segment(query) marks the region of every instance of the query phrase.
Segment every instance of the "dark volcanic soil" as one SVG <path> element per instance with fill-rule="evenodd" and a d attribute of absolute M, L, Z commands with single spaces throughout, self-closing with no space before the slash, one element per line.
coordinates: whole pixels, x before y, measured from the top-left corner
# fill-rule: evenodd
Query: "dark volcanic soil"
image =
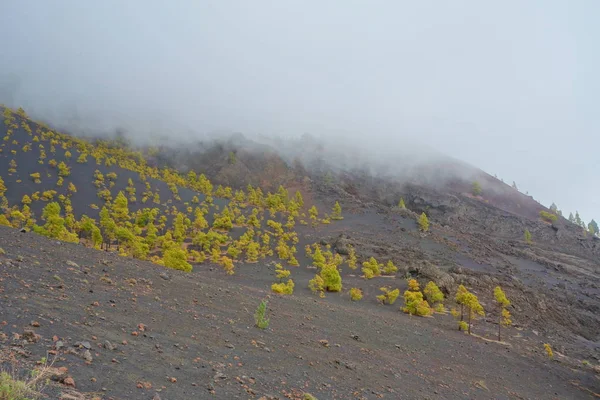
<path fill-rule="evenodd" d="M 37 235 L 0 227 L 0 245 L 7 254 L 0 256 L 0 291 L 3 297 L 0 309 L 3 351 L 13 353 L 25 367 L 57 347 L 54 338 L 62 341 L 54 366 L 67 366 L 79 391 L 96 394 L 101 399 L 153 399 L 157 392 L 162 400 L 207 398 L 239 399 L 300 398 L 306 391 L 321 399 L 467 399 L 555 399 L 594 398 L 593 392 L 600 392 L 600 386 L 589 367 L 567 368 L 559 358 L 551 362 L 543 353 L 542 341 L 512 329 L 506 331 L 508 346 L 458 333 L 451 316 L 437 314 L 434 318 L 410 317 L 398 311 L 401 298 L 394 306 L 380 306 L 370 297 L 353 304 L 345 293 L 320 299 L 306 293 L 301 282 L 295 295 L 287 297 L 275 296 L 266 291 L 267 286 L 251 277 L 263 273 L 266 279 L 273 272 L 269 265 L 239 266 L 234 277 L 226 277 L 219 267 L 204 267 L 191 274 L 169 270 L 152 264 L 47 239 Z M 270 327 L 264 331 L 254 327 L 253 313 L 260 300 L 269 297 Z M 38 342 L 25 344 L 12 335 L 31 328 L 42 337 Z M 47 388 L 49 398 L 58 398 L 65 387 L 58 385 Z M 77 342 L 90 346 L 91 361 L 85 362 L 85 348 L 75 348 Z M 384 285 L 390 278 L 377 278 L 369 282 Z M 292 268 L 292 279 L 299 272 Z"/>

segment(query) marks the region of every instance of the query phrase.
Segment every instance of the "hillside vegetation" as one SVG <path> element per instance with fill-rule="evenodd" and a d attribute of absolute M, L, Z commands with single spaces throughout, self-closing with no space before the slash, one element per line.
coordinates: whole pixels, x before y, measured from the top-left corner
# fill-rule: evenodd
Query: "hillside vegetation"
<path fill-rule="evenodd" d="M 360 170 L 338 170 L 322 161 L 317 169 L 286 161 L 273 150 L 243 140 L 183 151 L 164 147 L 133 147 L 124 139 L 86 139 L 60 133 L 44 124 L 32 121 L 23 110 L 3 108 L 2 141 L 0 145 L 0 223 L 7 245 L 2 245 L 5 291 L 26 316 L 54 315 L 50 319 L 65 322 L 59 337 L 66 341 L 68 322 L 45 306 L 23 302 L 16 297 L 20 286 L 36 280 L 35 263 L 46 265 L 42 286 L 63 293 L 57 298 L 49 294 L 48 302 L 61 301 L 80 319 L 104 303 L 89 295 L 99 284 L 109 304 L 127 293 L 148 303 L 155 292 L 158 308 L 179 310 L 179 300 L 194 298 L 194 282 L 209 296 L 205 318 L 229 318 L 234 329 L 255 329 L 265 339 L 285 349 L 284 331 L 302 345 L 302 335 L 292 335 L 281 319 L 284 315 L 298 329 L 323 321 L 305 333 L 323 349 L 346 339 L 367 344 L 330 362 L 354 372 L 352 380 L 377 365 L 379 356 L 388 374 L 396 375 L 389 341 L 375 337 L 397 334 L 401 358 L 411 353 L 410 346 L 422 348 L 423 374 L 432 379 L 438 355 L 421 346 L 418 337 L 423 333 L 430 348 L 443 352 L 444 342 L 451 346 L 445 356 L 460 357 L 455 346 L 473 346 L 470 357 L 483 357 L 484 348 L 495 354 L 510 349 L 540 370 L 539 377 L 557 374 L 578 383 L 560 387 L 563 394 L 582 385 L 594 392 L 594 375 L 599 358 L 600 310 L 599 264 L 600 242 L 593 229 L 566 220 L 555 207 L 547 208 L 480 170 L 476 179 L 451 178 L 432 181 L 440 164 L 416 169 L 423 174 L 408 177 L 376 176 Z M 379 389 L 369 394 L 369 384 L 350 385 L 348 377 L 336 377 L 322 387 L 306 384 L 322 398 L 385 397 L 385 382 L 372 376 Z M 162 316 L 170 322 L 150 324 L 154 306 L 139 305 L 134 310 L 144 316 L 143 326 L 154 325 L 152 331 L 170 343 L 178 340 L 167 330 L 182 331 L 196 340 L 192 327 L 180 317 Z M 289 350 L 276 354 L 278 365 L 305 367 L 305 362 L 292 366 L 285 357 L 306 357 L 317 374 L 328 370 L 314 353 Z M 51 256 L 35 248 L 52 246 L 39 236 L 63 243 L 78 259 L 73 261 L 59 248 Z M 108 328 L 114 341 L 119 330 L 142 334 L 147 328 L 126 326 L 124 314 L 111 315 L 122 323 Z M 213 353 L 219 337 L 202 328 L 213 343 L 199 358 L 208 357 L 215 372 L 224 373 Z M 264 394 L 277 388 L 274 377 L 265 371 L 267 361 L 259 357 L 256 362 L 269 384 L 261 388 Z M 278 394 L 292 399 L 305 396 L 298 375 L 295 383 Z M 143 396 L 127 387 L 130 379 L 118 378 L 118 396 Z M 466 361 L 458 364 L 469 373 L 488 366 Z M 545 393 L 543 387 L 527 388 L 515 385 L 537 398 Z M 309 333 L 312 329 L 335 332 L 325 340 Z M 449 385 L 447 398 L 462 398 L 457 385 Z M 157 282 L 148 276 L 160 276 L 168 286 L 157 292 Z M 23 324 L 21 317 L 7 313 L 12 327 Z M 372 314 L 380 320 L 372 330 L 364 316 Z M 236 391 L 215 389 L 216 378 L 208 391 L 230 395 Z M 93 280 L 63 277 L 66 273 L 84 274 Z M 192 379 L 190 362 L 182 362 L 187 379 Z M 168 281 L 177 276 L 182 295 Z M 495 380 L 494 391 L 511 391 Z M 221 294 L 221 287 L 237 292 L 236 296 Z M 575 378 L 563 369 L 563 365 L 579 372 Z M 505 375 L 510 388 L 517 376 Z M 98 385 L 86 384 L 85 390 L 98 391 Z M 449 383 L 441 378 L 435 392 Z M 121 262 L 128 266 L 125 272 L 114 266 Z M 228 329 L 221 319 L 215 329 Z M 49 342 L 55 356 L 63 353 Z M 351 332 L 354 318 L 360 333 Z M 386 395 L 396 399 L 397 387 Z M 465 176 L 464 165 L 453 166 Z M 254 321 L 254 327 L 247 326 L 246 316 Z M 515 358 L 502 360 L 519 366 Z M 146 371 L 153 381 L 162 378 Z M 391 323 L 408 325 L 400 330 Z M 144 363 L 141 353 L 133 358 Z M 48 280 L 60 282 L 55 289 Z M 98 336 L 92 331 L 77 334 Z M 240 341 L 231 346 L 248 346 Z"/>

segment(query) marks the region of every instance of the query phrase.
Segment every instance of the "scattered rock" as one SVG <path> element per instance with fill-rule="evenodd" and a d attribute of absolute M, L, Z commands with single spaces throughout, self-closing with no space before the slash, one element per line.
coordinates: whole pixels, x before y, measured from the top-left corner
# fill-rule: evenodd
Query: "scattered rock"
<path fill-rule="evenodd" d="M 93 358 L 90 351 L 89 350 L 85 350 L 82 356 L 83 359 L 87 362 L 92 362 L 93 360 Z"/>
<path fill-rule="evenodd" d="M 115 346 L 110 342 L 107 339 L 104 343 L 104 348 L 108 350 L 112 351 L 116 350 L 116 346 Z"/>
<path fill-rule="evenodd" d="M 79 265 L 76 263 L 70 260 L 67 260 L 66 263 L 66 265 L 74 268 L 79 268 Z"/>
<path fill-rule="evenodd" d="M 159 277 L 165 280 L 169 280 L 172 278 L 165 272 L 160 273 Z"/>
<path fill-rule="evenodd" d="M 33 327 L 39 327 L 41 326 L 39 322 L 37 321 L 33 321 L 29 324 Z"/>
<path fill-rule="evenodd" d="M 61 382 L 64 384 L 68 386 L 75 387 L 75 383 L 74 379 L 70 376 L 68 376 Z"/>
<path fill-rule="evenodd" d="M 228 379 L 226 378 L 228 377 L 224 374 L 220 372 L 218 372 L 214 375 L 213 379 L 216 383 L 217 382 Z"/>
<path fill-rule="evenodd" d="M 68 369 L 65 367 L 61 367 L 57 368 L 51 368 L 49 372 L 49 377 L 52 381 L 59 382 L 63 382 L 68 376 Z"/>
<path fill-rule="evenodd" d="M 26 329 L 23 334 L 22 337 L 29 342 L 34 343 L 38 342 L 41 338 L 42 337 L 38 334 L 37 334 L 32 330 Z"/>

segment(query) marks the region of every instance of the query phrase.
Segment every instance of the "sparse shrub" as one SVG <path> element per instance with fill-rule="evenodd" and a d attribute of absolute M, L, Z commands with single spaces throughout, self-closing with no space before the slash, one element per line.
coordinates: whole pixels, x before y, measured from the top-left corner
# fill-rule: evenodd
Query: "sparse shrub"
<path fill-rule="evenodd" d="M 285 279 L 289 277 L 291 273 L 291 271 L 284 269 L 282 265 L 280 263 L 276 263 L 275 266 L 276 277 L 280 280 L 280 282 L 284 279 Z"/>
<path fill-rule="evenodd" d="M 381 274 L 380 266 L 381 268 L 381 266 L 374 257 L 372 257 L 367 261 L 363 262 L 363 266 L 362 271 L 363 272 L 366 279 L 370 279 Z"/>
<path fill-rule="evenodd" d="M 540 217 L 545 221 L 551 223 L 556 222 L 558 218 L 558 217 L 556 214 L 547 212 L 542 210 L 542 211 L 539 212 Z"/>
<path fill-rule="evenodd" d="M 220 260 L 220 263 L 223 268 L 228 275 L 233 275 L 234 273 L 234 265 L 232 259 L 226 256 L 222 256 Z"/>
<path fill-rule="evenodd" d="M 38 184 L 41 183 L 41 174 L 38 172 L 30 174 L 30 177 L 33 179 L 34 183 Z"/>
<path fill-rule="evenodd" d="M 274 293 L 291 295 L 292 293 L 293 295 L 294 284 L 293 280 L 289 279 L 286 283 L 273 283 L 271 287 L 271 288 Z"/>
<path fill-rule="evenodd" d="M 478 196 L 482 194 L 482 188 L 479 182 L 475 181 L 472 185 L 472 193 L 474 196 Z"/>
<path fill-rule="evenodd" d="M 444 312 L 443 300 L 444 302 L 444 295 L 437 285 L 432 281 L 428 282 L 428 283 L 423 291 L 426 298 L 429 303 L 436 311 L 440 312 Z"/>
<path fill-rule="evenodd" d="M 64 177 L 66 177 L 70 175 L 70 168 L 63 162 L 61 162 L 58 164 L 59 176 Z"/>
<path fill-rule="evenodd" d="M 192 272 L 192 265 L 187 262 L 187 252 L 183 249 L 175 247 L 172 247 L 165 250 L 163 256 L 163 262 L 166 267 L 187 272 Z"/>
<path fill-rule="evenodd" d="M 553 351 L 551 347 L 548 343 L 545 343 L 544 346 L 545 352 L 546 350 L 547 356 L 551 359 L 553 359 Z"/>
<path fill-rule="evenodd" d="M 313 227 L 317 227 L 316 226 L 318 222 L 318 211 L 316 207 L 316 206 L 313 205 L 309 210 L 310 219 L 311 219 Z"/>
<path fill-rule="evenodd" d="M 398 269 L 391 260 L 388 260 L 383 272 L 386 275 L 391 275 L 395 274 L 398 270 Z"/>
<path fill-rule="evenodd" d="M 246 261 L 250 263 L 257 262 L 258 260 L 259 253 L 260 247 L 259 243 L 253 241 L 248 244 L 246 252 Z"/>
<path fill-rule="evenodd" d="M 318 400 L 317 398 L 309 393 L 304 393 L 303 396 L 302 400 Z"/>
<path fill-rule="evenodd" d="M 321 297 L 325 297 L 324 292 L 324 281 L 322 277 L 318 274 L 316 274 L 314 278 L 309 281 L 309 289 L 314 293 L 319 293 L 320 298 Z"/>
<path fill-rule="evenodd" d="M 429 230 L 429 226 L 430 224 L 426 214 L 423 212 L 420 216 L 418 220 L 418 222 L 420 229 L 422 232 L 426 232 Z"/>
<path fill-rule="evenodd" d="M 428 316 L 432 314 L 432 310 L 427 301 L 424 300 L 422 292 L 416 292 L 407 290 L 404 294 L 405 305 L 403 308 L 404 312 L 412 315 L 423 316 Z"/>
<path fill-rule="evenodd" d="M 527 244 L 531 244 L 532 242 L 532 236 L 529 230 L 527 228 L 524 233 L 524 239 Z"/>
<path fill-rule="evenodd" d="M 390 290 L 389 288 L 385 287 L 381 287 L 380 290 L 384 293 L 382 294 L 377 296 L 378 301 L 379 301 L 383 304 L 388 304 L 393 305 L 400 293 L 399 289 Z"/>
<path fill-rule="evenodd" d="M 408 290 L 404 291 L 404 296 L 405 306 L 403 307 L 403 311 L 412 315 L 423 316 L 428 316 L 432 314 L 432 310 L 428 302 L 424 299 L 423 294 L 420 290 L 418 282 L 414 279 L 410 279 L 408 283 Z"/>
<path fill-rule="evenodd" d="M 351 288 L 349 292 L 350 296 L 352 301 L 358 301 L 362 299 L 363 297 L 363 293 L 361 289 L 357 288 Z"/>
<path fill-rule="evenodd" d="M 4 371 L 0 372 L 0 399 L 5 400 L 33 400 L 31 399 L 42 397 L 43 384 L 48 377 L 47 370 L 34 370 L 28 380 L 20 380 Z M 41 361 L 45 364 L 45 360 Z"/>
<path fill-rule="evenodd" d="M 267 300 L 263 300 L 259 305 L 254 315 L 255 320 L 255 324 L 258 328 L 262 329 L 266 329 L 268 327 L 269 323 L 269 319 L 265 318 L 267 307 L 268 302 Z"/>
<path fill-rule="evenodd" d="M 357 259 L 355 249 L 351 246 L 349 246 L 349 253 L 347 261 L 348 266 L 353 270 L 355 270 L 357 267 Z"/>
<path fill-rule="evenodd" d="M 5 215 L 4 214 L 0 214 L 0 224 L 1 226 L 5 226 L 12 227 L 12 225 Z"/>

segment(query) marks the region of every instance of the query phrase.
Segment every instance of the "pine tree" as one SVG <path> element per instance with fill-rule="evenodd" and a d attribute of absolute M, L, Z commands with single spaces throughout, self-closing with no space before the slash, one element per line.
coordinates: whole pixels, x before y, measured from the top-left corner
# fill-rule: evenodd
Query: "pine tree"
<path fill-rule="evenodd" d="M 432 314 L 432 310 L 427 301 L 424 299 L 423 294 L 420 290 L 418 282 L 414 279 L 410 279 L 408 283 L 408 289 L 404 293 L 404 298 L 405 304 L 402 311 L 411 315 L 423 316 L 427 316 Z"/>
<path fill-rule="evenodd" d="M 460 322 L 464 322 L 464 308 L 466 301 L 466 295 L 468 291 L 465 286 L 461 284 L 458 288 L 455 298 L 456 304 L 457 302 L 460 306 Z"/>
<path fill-rule="evenodd" d="M 309 210 L 310 219 L 311 219 L 313 227 L 317 227 L 316 226 L 318 222 L 318 211 L 316 207 L 316 206 L 313 205 Z"/>
<path fill-rule="evenodd" d="M 0 197 L 3 197 L 7 189 L 7 186 L 6 188 L 5 183 L 1 176 L 0 177 Z"/>
<path fill-rule="evenodd" d="M 420 216 L 418 222 L 420 229 L 423 232 L 427 232 L 429 229 L 429 221 L 424 211 Z"/>
<path fill-rule="evenodd" d="M 117 223 L 123 223 L 130 219 L 128 205 L 128 198 L 124 195 L 122 191 L 120 191 L 114 201 L 112 208 L 113 213 L 113 217 Z"/>
<path fill-rule="evenodd" d="M 518 190 L 517 186 L 515 181 L 513 181 L 512 187 L 516 190 Z"/>
<path fill-rule="evenodd" d="M 574 223 L 579 226 L 581 226 L 582 222 L 581 218 L 577 210 L 575 215 L 574 222 Z"/>
<path fill-rule="evenodd" d="M 324 267 L 326 261 L 320 249 L 320 246 L 316 245 L 315 250 L 312 256 L 313 261 L 313 265 L 318 268 L 320 268 Z"/>
<path fill-rule="evenodd" d="M 335 264 L 327 263 L 321 270 L 320 274 L 324 282 L 323 286 L 327 291 L 334 292 L 338 292 L 342 290 L 342 279 L 338 269 Z"/>
<path fill-rule="evenodd" d="M 400 209 L 406 209 L 406 207 L 404 199 L 401 196 L 398 206 Z"/>
<path fill-rule="evenodd" d="M 524 233 L 524 239 L 527 244 L 531 244 L 532 242 L 532 236 L 529 230 L 527 228 Z"/>
<path fill-rule="evenodd" d="M 304 203 L 302 195 L 299 191 L 296 191 L 295 196 L 295 200 L 299 207 L 302 208 L 304 205 Z"/>
<path fill-rule="evenodd" d="M 597 223 L 593 218 L 590 223 L 588 225 L 588 229 L 592 235 L 596 235 L 600 234 L 599 227 Z"/>
<path fill-rule="evenodd" d="M 100 225 L 103 232 L 102 236 L 107 239 L 106 243 L 108 248 L 110 248 L 111 242 L 116 236 L 116 232 L 117 226 L 115 222 L 111 216 L 106 206 L 104 206 L 100 212 L 99 217 L 100 215 Z"/>
<path fill-rule="evenodd" d="M 574 223 L 575 223 L 575 218 L 572 212 L 569 215 L 569 219 L 568 217 L 569 222 Z"/>
<path fill-rule="evenodd" d="M 471 293 L 467 293 L 465 301 L 465 306 L 467 307 L 468 315 L 468 323 L 467 321 L 468 328 L 467 330 L 469 335 L 471 334 L 471 330 L 472 322 L 478 315 L 482 315 L 481 316 L 485 315 L 484 310 L 479 302 L 478 297 Z"/>
<path fill-rule="evenodd" d="M 501 341 L 501 326 L 509 326 L 512 322 L 510 318 L 511 317 L 510 313 L 507 308 L 510 304 L 510 302 L 501 288 L 498 285 L 494 290 L 494 294 L 495 300 L 499 307 L 498 333 L 498 341 Z"/>
<path fill-rule="evenodd" d="M 431 280 L 426 286 L 423 291 L 425 297 L 429 303 L 436 311 L 440 312 L 444 312 L 443 300 L 444 302 L 444 295 L 437 285 Z"/>
<path fill-rule="evenodd" d="M 337 200 L 333 208 L 331 216 L 331 219 L 336 220 L 342 220 L 343 218 L 342 213 L 342 209 L 338 201 Z"/>
<path fill-rule="evenodd" d="M 482 194 L 482 188 L 479 182 L 475 181 L 472 185 L 472 193 L 474 196 L 478 196 Z"/>

